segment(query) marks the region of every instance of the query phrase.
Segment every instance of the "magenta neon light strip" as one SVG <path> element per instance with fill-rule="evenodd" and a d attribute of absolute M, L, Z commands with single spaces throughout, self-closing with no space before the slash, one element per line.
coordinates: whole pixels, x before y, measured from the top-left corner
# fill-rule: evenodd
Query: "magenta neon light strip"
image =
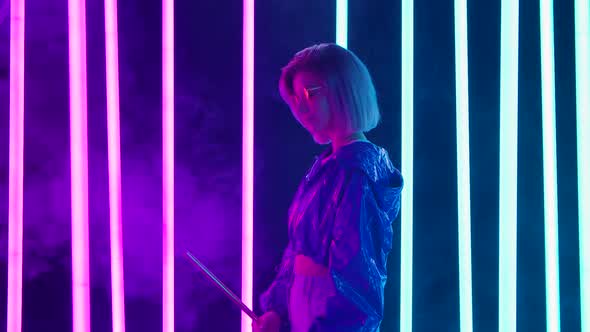
<path fill-rule="evenodd" d="M 163 332 L 174 332 L 174 209 L 174 0 L 163 0 L 163 48 L 162 52 L 163 62 Z"/>
<path fill-rule="evenodd" d="M 23 159 L 24 147 L 24 65 L 25 11 L 24 0 L 12 0 L 10 18 L 10 97 L 9 106 L 10 110 L 9 131 L 9 214 L 8 218 L 9 230 L 7 304 L 7 332 L 20 332 L 22 327 L 22 276 L 23 254 L 23 181 L 24 163 Z"/>
<path fill-rule="evenodd" d="M 253 186 L 254 114 L 254 0 L 244 0 L 243 5 L 243 124 L 242 169 L 243 173 L 242 178 L 242 276 L 241 293 L 242 300 L 247 306 L 252 307 L 253 297 Z M 241 320 L 241 332 L 251 332 L 251 319 L 244 313 L 242 313 Z"/>
<path fill-rule="evenodd" d="M 88 176 L 87 143 L 87 99 L 86 44 L 85 4 L 84 0 L 68 0 L 69 28 L 69 56 L 70 78 L 70 122 L 71 176 L 72 250 L 72 264 L 73 332 L 90 331 L 89 267 L 88 230 Z"/>
<path fill-rule="evenodd" d="M 105 0 L 105 43 L 106 57 L 107 101 L 108 147 L 109 187 L 110 219 L 111 278 L 112 318 L 112 326 L 113 332 L 125 332 L 124 295 L 123 254 L 122 221 L 121 183 L 119 104 L 118 52 L 117 4 L 117 0 Z"/>

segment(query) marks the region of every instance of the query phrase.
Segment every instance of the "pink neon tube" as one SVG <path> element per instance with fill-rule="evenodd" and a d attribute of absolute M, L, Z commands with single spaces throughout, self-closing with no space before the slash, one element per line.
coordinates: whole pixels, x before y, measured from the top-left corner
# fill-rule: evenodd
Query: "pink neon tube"
<path fill-rule="evenodd" d="M 163 40 L 162 44 L 163 72 L 163 174 L 163 332 L 174 332 L 174 208 L 174 0 L 163 0 Z"/>
<path fill-rule="evenodd" d="M 9 214 L 8 219 L 9 227 L 7 310 L 7 332 L 20 332 L 22 327 L 22 276 L 23 254 L 23 181 L 24 163 L 23 159 L 24 147 L 24 63 L 25 13 L 24 0 L 11 0 L 10 27 L 10 97 L 9 106 L 10 110 L 9 131 Z"/>
<path fill-rule="evenodd" d="M 70 127 L 71 171 L 71 194 L 72 232 L 71 236 L 72 248 L 72 262 L 73 332 L 79 332 L 90 331 L 89 265 L 88 232 L 88 169 L 87 146 L 87 96 L 86 45 L 85 0 L 68 0 L 68 7 L 70 90 Z"/>
<path fill-rule="evenodd" d="M 254 115 L 254 0 L 244 0 L 243 6 L 244 10 L 243 15 L 243 121 L 242 174 L 242 275 L 241 292 L 242 302 L 251 308 L 253 299 L 253 189 Z M 241 314 L 241 332 L 251 332 L 251 319 L 244 313 Z"/>
<path fill-rule="evenodd" d="M 112 318 L 112 326 L 113 332 L 125 332 L 123 254 L 122 221 L 121 182 L 119 104 L 118 50 L 117 5 L 117 0 L 105 0 L 105 43 L 106 57 L 107 101 L 108 147 L 109 187 L 110 219 L 111 278 Z"/>

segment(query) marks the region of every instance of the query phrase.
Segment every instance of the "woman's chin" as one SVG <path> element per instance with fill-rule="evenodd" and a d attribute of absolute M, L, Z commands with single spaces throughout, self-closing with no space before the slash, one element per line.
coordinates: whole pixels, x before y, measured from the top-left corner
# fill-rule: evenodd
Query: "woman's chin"
<path fill-rule="evenodd" d="M 331 142 L 329 138 L 325 136 L 316 134 L 312 134 L 312 136 L 314 140 L 317 144 L 324 145 L 328 144 Z"/>

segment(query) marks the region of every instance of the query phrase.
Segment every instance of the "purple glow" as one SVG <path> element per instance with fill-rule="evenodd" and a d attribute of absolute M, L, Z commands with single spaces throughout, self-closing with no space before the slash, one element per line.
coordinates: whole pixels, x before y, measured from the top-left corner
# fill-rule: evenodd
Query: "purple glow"
<path fill-rule="evenodd" d="M 20 332 L 22 327 L 22 277 L 23 255 L 23 200 L 24 138 L 24 65 L 25 11 L 24 0 L 11 0 L 10 27 L 10 94 L 9 165 L 9 213 L 8 217 L 9 227 L 8 267 L 7 312 L 7 332 Z"/>
<path fill-rule="evenodd" d="M 163 40 L 162 44 L 163 74 L 163 185 L 163 332 L 174 332 L 174 216 L 174 0 L 163 0 Z"/>
<path fill-rule="evenodd" d="M 70 83 L 70 122 L 71 166 L 71 214 L 72 222 L 71 229 L 72 259 L 73 332 L 90 331 L 89 261 L 88 212 L 88 160 L 87 137 L 87 90 L 85 1 L 81 0 L 68 0 L 69 53 Z"/>
<path fill-rule="evenodd" d="M 242 170 L 242 273 L 241 294 L 242 302 L 252 309 L 253 295 L 253 181 L 254 125 L 254 0 L 244 0 L 243 6 L 244 10 L 243 17 L 243 109 Z M 241 332 L 251 332 L 251 320 L 249 316 L 242 312 L 241 319 Z"/>
<path fill-rule="evenodd" d="M 120 138 L 119 107 L 118 47 L 117 8 L 117 0 L 105 0 L 105 39 L 106 61 L 107 107 L 108 141 L 109 192 L 110 214 L 110 232 L 112 311 L 112 324 L 113 332 L 125 332 L 124 293 L 123 255 L 121 185 Z"/>

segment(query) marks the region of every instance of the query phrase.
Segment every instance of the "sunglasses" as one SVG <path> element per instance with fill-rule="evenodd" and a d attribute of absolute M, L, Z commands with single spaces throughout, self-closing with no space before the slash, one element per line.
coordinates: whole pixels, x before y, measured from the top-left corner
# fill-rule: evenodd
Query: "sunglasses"
<path fill-rule="evenodd" d="M 321 90 L 325 86 L 317 86 L 315 87 L 303 88 L 303 97 L 301 97 L 296 94 L 293 95 L 293 99 L 295 103 L 295 105 L 300 105 L 300 104 L 303 100 L 303 99 L 307 102 L 309 102 L 311 98 L 317 95 L 317 91 Z"/>

